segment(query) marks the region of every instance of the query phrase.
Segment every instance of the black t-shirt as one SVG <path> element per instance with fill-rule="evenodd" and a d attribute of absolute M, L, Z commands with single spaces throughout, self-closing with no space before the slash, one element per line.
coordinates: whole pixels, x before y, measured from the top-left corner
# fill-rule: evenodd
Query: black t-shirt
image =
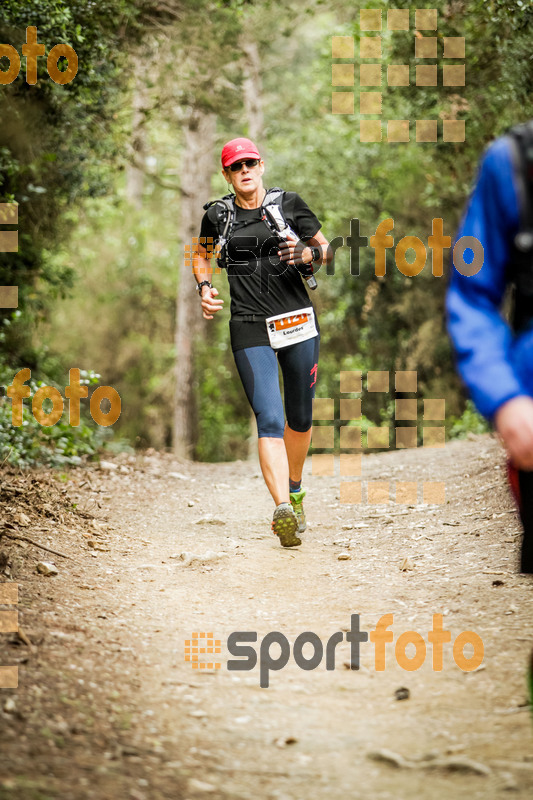
<path fill-rule="evenodd" d="M 232 234 L 227 246 L 227 270 L 231 300 L 231 312 L 230 331 L 232 350 L 261 345 L 270 345 L 264 319 L 271 316 L 312 306 L 303 280 L 296 268 L 281 260 L 277 254 L 279 247 L 277 238 L 260 218 L 260 209 L 244 209 L 236 204 L 236 216 Z M 299 195 L 294 192 L 285 192 L 282 201 L 283 214 L 288 224 L 304 242 L 313 237 L 321 228 L 320 222 Z M 201 225 L 200 238 L 212 237 L 215 244 L 218 237 L 216 222 L 216 208 L 212 205 L 204 214 Z M 261 317 L 261 321 L 247 322 L 233 318 L 238 315 L 255 315 Z"/>

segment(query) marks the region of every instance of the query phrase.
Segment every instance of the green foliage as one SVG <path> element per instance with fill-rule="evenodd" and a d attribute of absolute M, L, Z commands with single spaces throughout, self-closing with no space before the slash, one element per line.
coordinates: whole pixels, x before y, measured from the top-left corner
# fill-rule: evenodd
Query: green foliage
<path fill-rule="evenodd" d="M 111 430 L 98 425 L 92 420 L 87 420 L 88 414 L 83 406 L 79 426 L 70 426 L 68 406 L 60 419 L 54 426 L 43 426 L 38 423 L 31 410 L 31 399 L 40 387 L 47 385 L 53 385 L 62 395 L 65 391 L 45 376 L 37 378 L 33 375 L 26 384 L 30 389 L 30 395 L 23 405 L 22 425 L 14 427 L 11 398 L 0 397 L 0 464 L 5 462 L 22 467 L 38 465 L 48 465 L 54 467 L 80 464 L 84 457 L 94 457 L 113 434 Z M 12 382 L 15 371 L 0 359 L 0 384 L 5 390 Z M 91 371 L 80 371 L 80 383 L 87 386 L 97 384 L 101 376 Z M 11 320 L 5 318 L 0 334 L 0 345 L 5 339 L 5 329 L 9 327 Z M 43 410 L 48 413 L 52 407 L 52 401 L 48 399 L 43 402 Z M 13 312 L 12 317 L 16 319 L 20 312 Z"/>
<path fill-rule="evenodd" d="M 38 351 L 32 342 L 35 325 L 47 315 L 54 299 L 65 296 L 74 281 L 72 269 L 59 264 L 53 255 L 69 232 L 69 210 L 83 197 L 101 194 L 111 185 L 114 169 L 120 166 L 116 148 L 124 141 L 124 126 L 116 120 L 121 96 L 126 78 L 124 44 L 129 37 L 136 38 L 134 23 L 139 13 L 137 5 L 126 0 L 106 0 L 88 3 L 83 0 L 28 0 L 24 4 L 14 0 L 4 0 L 0 15 L 0 40 L 11 44 L 20 52 L 29 25 L 37 26 L 38 41 L 49 51 L 56 43 L 68 43 L 76 50 L 79 61 L 78 73 L 71 83 L 59 86 L 48 77 L 45 57 L 38 58 L 37 84 L 27 85 L 24 58 L 19 75 L 14 82 L 0 88 L 0 200 L 19 203 L 19 253 L 0 254 L 0 285 L 18 285 L 22 317 L 11 326 L 5 342 L 6 357 L 13 367 L 23 363 L 36 367 Z M 6 314 L 0 309 L 0 318 Z"/>
<path fill-rule="evenodd" d="M 24 406 L 22 427 L 14 427 L 12 423 L 11 402 L 4 399 L 0 403 L 0 463 L 7 463 L 23 467 L 41 465 L 60 467 L 68 465 L 75 466 L 80 464 L 84 457 L 95 457 L 107 440 L 109 430 L 80 419 L 80 426 L 72 427 L 68 422 L 68 411 L 64 415 L 62 420 L 52 427 L 45 427 L 38 424 L 28 407 Z M 32 395 L 42 382 L 32 383 Z"/>
<path fill-rule="evenodd" d="M 53 348 L 60 363 L 81 367 L 96 366 L 105 384 L 113 386 L 123 399 L 121 415 L 113 427 L 116 433 L 138 446 L 169 447 L 171 439 L 171 406 L 173 397 L 174 361 L 175 276 L 178 253 L 174 230 L 176 208 L 172 200 L 172 192 L 156 188 L 142 212 L 135 212 L 123 197 L 94 198 L 86 203 L 83 213 L 77 214 L 68 251 L 57 254 L 62 264 L 71 264 L 78 277 L 70 301 L 59 306 L 50 323 L 41 326 L 42 336 L 53 343 Z"/>
<path fill-rule="evenodd" d="M 247 457 L 247 438 L 249 434 L 250 411 L 234 365 L 230 367 L 219 357 L 224 355 L 224 349 L 219 346 L 218 352 L 208 345 L 199 356 L 197 364 L 198 375 L 202 378 L 195 385 L 197 395 L 198 421 L 197 443 L 194 454 L 197 459 L 203 461 L 223 461 Z"/>
<path fill-rule="evenodd" d="M 468 434 L 480 434 L 489 432 L 491 427 L 487 420 L 477 412 L 474 405 L 471 400 L 467 400 L 465 409 L 463 413 L 460 417 L 451 417 L 450 422 L 449 436 L 453 439 L 462 439 L 467 438 Z"/>

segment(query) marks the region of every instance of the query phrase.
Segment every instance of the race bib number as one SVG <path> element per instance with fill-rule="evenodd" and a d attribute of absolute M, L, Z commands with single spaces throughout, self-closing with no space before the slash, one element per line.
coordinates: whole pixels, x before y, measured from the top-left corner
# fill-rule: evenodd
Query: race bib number
<path fill-rule="evenodd" d="M 316 328 L 314 312 L 313 308 L 310 307 L 279 315 L 270 317 L 265 320 L 270 343 L 273 349 L 278 349 L 316 336 L 318 332 Z"/>

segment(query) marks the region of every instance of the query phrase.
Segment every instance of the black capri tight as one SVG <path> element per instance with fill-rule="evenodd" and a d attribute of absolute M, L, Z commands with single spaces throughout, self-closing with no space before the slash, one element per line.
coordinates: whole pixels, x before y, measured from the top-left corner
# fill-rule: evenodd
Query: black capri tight
<path fill-rule="evenodd" d="M 235 351 L 234 356 L 236 364 L 245 392 L 256 417 L 259 438 L 264 437 L 283 438 L 285 421 L 283 405 L 279 383 L 278 360 L 283 377 L 285 409 L 288 427 L 297 432 L 307 432 L 312 424 L 312 402 L 315 392 L 319 346 L 319 335 L 310 339 L 274 351 L 270 346 L 256 346 Z"/>

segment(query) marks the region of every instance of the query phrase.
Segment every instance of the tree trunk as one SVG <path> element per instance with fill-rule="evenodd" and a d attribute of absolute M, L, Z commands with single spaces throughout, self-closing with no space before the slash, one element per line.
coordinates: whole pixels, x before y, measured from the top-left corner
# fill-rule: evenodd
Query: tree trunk
<path fill-rule="evenodd" d="M 262 103 L 262 91 L 261 66 L 258 48 L 256 41 L 247 41 L 241 45 L 244 55 L 244 69 L 245 79 L 243 83 L 243 87 L 245 111 L 248 124 L 249 136 L 252 140 L 261 137 L 263 131 L 264 121 Z"/>
<path fill-rule="evenodd" d="M 139 67 L 136 71 L 137 76 L 132 106 L 133 108 L 131 146 L 131 159 L 127 166 L 126 181 L 126 196 L 128 200 L 137 210 L 141 210 L 144 184 L 144 173 L 143 169 L 146 153 L 146 134 L 145 125 L 146 121 L 147 91 L 143 78 L 143 71 Z"/>
<path fill-rule="evenodd" d="M 181 174 L 182 196 L 178 232 L 181 247 L 176 312 L 176 324 L 175 343 L 176 350 L 175 375 L 176 383 L 173 434 L 173 452 L 180 457 L 190 457 L 193 444 L 193 347 L 195 339 L 201 334 L 203 321 L 190 254 L 192 238 L 198 236 L 203 212 L 202 204 L 210 197 L 216 117 L 199 108 L 192 108 L 184 130 L 184 143 Z M 186 256 L 189 263 L 185 267 Z M 184 250 L 188 245 L 189 253 Z"/>

